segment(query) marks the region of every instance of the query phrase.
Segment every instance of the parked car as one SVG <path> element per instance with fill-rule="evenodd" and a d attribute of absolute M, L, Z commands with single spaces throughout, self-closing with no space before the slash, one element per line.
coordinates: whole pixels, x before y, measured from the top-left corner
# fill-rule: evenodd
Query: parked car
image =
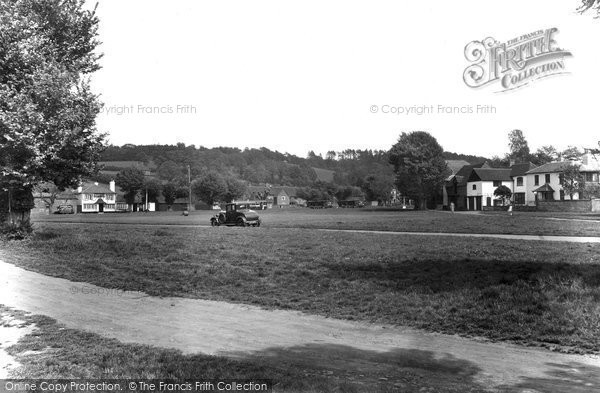
<path fill-rule="evenodd" d="M 359 200 L 344 200 L 338 202 L 339 207 L 344 208 L 359 208 L 364 207 L 364 202 L 363 202 Z"/>
<path fill-rule="evenodd" d="M 308 201 L 306 206 L 313 209 L 332 208 L 333 206 L 333 202 L 326 200 L 319 200 L 315 201 Z"/>
<path fill-rule="evenodd" d="M 245 203 L 241 202 L 231 203 L 226 204 L 225 210 L 221 211 L 210 219 L 211 225 L 216 226 L 224 225 L 231 226 L 252 226 L 257 227 L 261 225 L 261 221 L 258 215 L 255 211 L 250 209 L 251 205 L 248 201 Z"/>
<path fill-rule="evenodd" d="M 54 213 L 55 214 L 74 214 L 74 210 L 72 205 L 59 205 Z"/>

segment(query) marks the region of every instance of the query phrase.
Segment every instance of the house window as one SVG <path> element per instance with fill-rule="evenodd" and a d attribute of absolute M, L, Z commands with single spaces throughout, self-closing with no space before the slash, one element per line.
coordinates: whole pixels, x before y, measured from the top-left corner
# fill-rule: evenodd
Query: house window
<path fill-rule="evenodd" d="M 93 199 L 93 195 L 91 194 L 85 194 L 84 197 L 85 200 L 91 200 Z"/>
<path fill-rule="evenodd" d="M 550 174 L 545 174 L 545 183 L 550 183 Z"/>
<path fill-rule="evenodd" d="M 517 205 L 524 205 L 525 203 L 525 193 L 515 193 L 514 196 L 514 204 Z"/>
<path fill-rule="evenodd" d="M 539 175 L 535 175 L 534 178 L 534 185 L 537 185 L 535 186 L 539 185 Z"/>
<path fill-rule="evenodd" d="M 498 180 L 494 181 L 493 182 L 493 186 L 495 187 L 499 187 L 501 185 L 501 181 L 496 181 Z"/>
<path fill-rule="evenodd" d="M 563 201 L 564 201 L 565 197 L 565 195 L 564 190 L 560 190 L 560 200 Z"/>
<path fill-rule="evenodd" d="M 486 206 L 491 206 L 492 204 L 491 199 L 492 201 L 491 197 L 487 197 L 486 200 Z"/>
<path fill-rule="evenodd" d="M 94 204 L 84 204 L 84 209 L 89 210 L 95 210 L 95 206 L 97 205 Z"/>
<path fill-rule="evenodd" d="M 588 172 L 587 172 L 583 174 L 586 182 L 598 182 L 599 180 L 598 173 Z"/>
<path fill-rule="evenodd" d="M 477 188 L 476 184 L 473 184 L 472 186 L 472 190 L 477 190 Z"/>
<path fill-rule="evenodd" d="M 518 177 L 517 180 L 517 186 L 523 186 L 523 177 Z"/>

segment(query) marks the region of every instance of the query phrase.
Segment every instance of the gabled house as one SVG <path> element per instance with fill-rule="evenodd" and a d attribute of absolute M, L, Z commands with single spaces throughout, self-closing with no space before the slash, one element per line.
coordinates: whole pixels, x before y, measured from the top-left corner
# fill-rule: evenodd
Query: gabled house
<path fill-rule="evenodd" d="M 454 175 L 456 175 L 461 169 L 469 164 L 469 162 L 462 160 L 446 160 L 447 167 L 450 171 L 450 175 L 447 177 L 445 182 L 451 181 Z M 443 188 L 442 187 L 442 192 L 443 206 L 447 208 L 450 206 L 450 202 L 447 189 L 445 184 Z M 396 195 L 392 195 L 392 200 L 396 199 Z M 456 205 L 456 201 L 452 201 Z"/>
<path fill-rule="evenodd" d="M 77 210 L 78 213 L 96 213 L 113 212 L 117 211 L 117 194 L 115 190 L 115 182 L 111 181 L 108 185 L 95 182 L 96 183 L 85 183 L 78 187 L 76 194 L 78 199 Z"/>
<path fill-rule="evenodd" d="M 547 201 L 571 199 L 569 195 L 565 195 L 564 191 L 560 183 L 561 174 L 570 166 L 574 164 L 572 161 L 561 161 L 544 164 L 531 170 L 526 173 L 528 186 L 528 191 L 526 194 L 526 200 L 527 204 L 534 204 L 538 201 Z M 575 200 L 579 199 L 579 193 L 575 193 L 572 199 Z"/>
<path fill-rule="evenodd" d="M 471 172 L 467 181 L 467 210 L 481 210 L 495 206 L 501 206 L 502 200 L 494 195 L 494 191 L 501 185 L 508 187 L 512 192 L 513 188 L 513 181 L 511 177 L 511 168 L 474 168 Z"/>
<path fill-rule="evenodd" d="M 247 200 L 266 200 L 269 208 L 276 206 L 289 206 L 297 197 L 297 188 L 289 186 L 248 186 L 244 198 Z M 303 200 L 300 200 L 301 203 Z"/>
<path fill-rule="evenodd" d="M 468 210 L 467 197 L 467 183 L 472 171 L 476 168 L 490 168 L 487 163 L 481 163 L 479 164 L 465 165 L 456 172 L 455 174 L 451 175 L 446 179 L 444 189 L 444 205 L 448 208 L 453 202 L 456 210 Z"/>

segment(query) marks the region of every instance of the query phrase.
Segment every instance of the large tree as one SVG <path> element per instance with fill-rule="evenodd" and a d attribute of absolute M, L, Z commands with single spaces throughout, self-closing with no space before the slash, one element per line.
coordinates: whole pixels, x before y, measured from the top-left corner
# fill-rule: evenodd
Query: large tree
<path fill-rule="evenodd" d="M 397 188 L 404 195 L 409 196 L 417 201 L 417 206 L 421 209 L 426 209 L 427 200 L 434 198 L 439 192 L 448 173 L 447 165 L 443 157 L 443 149 L 432 135 L 421 130 L 409 133 L 402 133 L 398 141 L 389 152 L 389 159 L 394 168 Z"/>
<path fill-rule="evenodd" d="M 134 204 L 139 193 L 144 188 L 145 184 L 145 179 L 144 172 L 140 169 L 133 167 L 123 169 L 123 170 L 117 174 L 116 179 L 116 183 L 124 192 L 124 198 L 128 204 Z"/>
<path fill-rule="evenodd" d="M 226 197 L 227 189 L 227 184 L 221 175 L 216 172 L 208 172 L 208 173 L 192 182 L 192 192 L 201 200 L 205 202 L 209 205 L 213 205 L 216 202 Z"/>
<path fill-rule="evenodd" d="M 509 150 L 510 148 L 509 158 L 514 160 L 518 162 L 524 162 L 529 161 L 530 157 L 530 150 L 527 141 L 524 136 L 523 131 L 516 129 L 509 132 L 508 136 L 509 140 Z"/>
<path fill-rule="evenodd" d="M 101 107 L 98 97 L 91 92 L 89 85 L 89 75 L 98 69 L 97 40 L 98 20 L 94 12 L 84 9 L 84 0 L 16 0 L 0 2 L 0 221 L 15 223 L 22 227 L 28 226 L 29 210 L 32 206 L 31 190 L 36 184 L 46 181 L 54 183 L 59 189 L 76 186 L 82 176 L 89 176 L 96 172 L 98 159 L 104 143 L 104 136 L 96 130 L 95 119 Z"/>

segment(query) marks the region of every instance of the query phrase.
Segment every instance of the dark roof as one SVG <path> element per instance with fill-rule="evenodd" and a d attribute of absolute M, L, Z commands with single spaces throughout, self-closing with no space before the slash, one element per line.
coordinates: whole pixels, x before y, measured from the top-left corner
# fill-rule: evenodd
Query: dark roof
<path fill-rule="evenodd" d="M 510 176 L 511 170 L 510 168 L 474 168 L 470 176 L 469 177 L 468 181 L 512 181 Z"/>
<path fill-rule="evenodd" d="M 97 193 L 112 194 L 116 194 L 116 192 L 110 190 L 109 186 L 108 185 L 97 183 L 99 184 L 91 183 L 85 183 L 82 187 L 82 192 L 80 193 Z"/>
<path fill-rule="evenodd" d="M 289 196 L 296 196 L 297 192 L 297 188 L 296 187 L 286 186 L 279 186 L 277 187 L 272 187 L 271 190 L 271 194 L 274 195 L 278 195 L 283 191 Z"/>
<path fill-rule="evenodd" d="M 533 164 L 534 163 L 528 162 L 526 163 L 521 163 L 515 164 L 511 166 L 511 171 L 510 175 L 511 177 L 522 176 L 526 174 L 529 171 L 537 167 Z"/>
<path fill-rule="evenodd" d="M 535 192 L 554 192 L 554 189 L 547 183 L 542 186 L 532 191 Z"/>
<path fill-rule="evenodd" d="M 554 162 L 548 163 L 532 169 L 525 173 L 530 174 L 551 173 L 562 172 L 569 166 L 573 164 L 572 162 L 568 161 L 561 161 L 559 162 Z"/>
<path fill-rule="evenodd" d="M 473 169 L 478 168 L 485 168 L 490 167 L 485 163 L 480 163 L 478 164 L 464 165 L 455 175 L 451 176 L 448 180 L 451 180 L 452 177 L 455 177 L 458 185 L 466 185 Z"/>
<path fill-rule="evenodd" d="M 471 165 L 467 161 L 463 160 L 446 160 L 446 163 L 451 172 L 451 174 L 456 174 L 459 170 L 465 166 Z"/>

